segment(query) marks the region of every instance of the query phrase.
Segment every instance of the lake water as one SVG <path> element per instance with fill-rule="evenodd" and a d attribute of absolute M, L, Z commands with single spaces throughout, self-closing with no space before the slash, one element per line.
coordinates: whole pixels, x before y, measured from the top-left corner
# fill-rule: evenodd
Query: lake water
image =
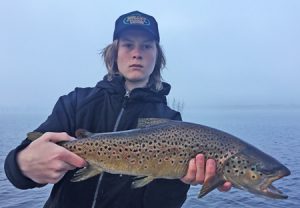
<path fill-rule="evenodd" d="M 300 166 L 299 162 L 300 154 L 300 108 L 290 107 L 291 108 L 267 107 L 240 107 L 228 108 L 205 108 L 183 109 L 183 120 L 199 123 L 220 129 L 235 135 L 257 147 L 276 158 L 290 169 L 292 173 L 291 175 L 274 183 L 279 188 L 290 197 L 285 200 L 275 200 L 258 197 L 241 190 L 232 189 L 228 192 L 224 193 L 215 190 L 203 198 L 198 200 L 197 196 L 201 186 L 193 186 L 188 193 L 188 198 L 183 206 L 184 208 L 193 207 L 244 207 L 248 208 L 253 207 L 281 207 L 298 208 L 300 204 Z M 0 110 L 0 139 L 1 143 L 0 150 L 0 207 L 28 207 L 35 208 L 42 207 L 50 192 L 52 186 L 47 186 L 42 188 L 22 191 L 15 188 L 10 184 L 6 178 L 3 168 L 4 160 L 9 150 L 13 148 L 23 139 L 27 132 L 31 131 L 39 125 L 47 116 L 41 113 L 26 113 L 18 111 Z"/>

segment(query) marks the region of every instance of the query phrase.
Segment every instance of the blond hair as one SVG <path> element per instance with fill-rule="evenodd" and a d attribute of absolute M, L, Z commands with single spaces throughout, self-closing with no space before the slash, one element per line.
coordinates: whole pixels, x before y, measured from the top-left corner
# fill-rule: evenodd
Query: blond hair
<path fill-rule="evenodd" d="M 115 40 L 110 44 L 102 50 L 101 54 L 107 69 L 108 73 L 108 80 L 112 80 L 116 75 L 120 75 L 117 64 L 118 47 L 119 39 Z M 156 42 L 157 54 L 156 62 L 152 73 L 149 78 L 149 80 L 147 86 L 152 86 L 154 85 L 156 90 L 158 91 L 162 89 L 163 88 L 162 81 L 161 71 L 166 65 L 166 61 L 165 56 L 161 47 L 158 42 Z"/>

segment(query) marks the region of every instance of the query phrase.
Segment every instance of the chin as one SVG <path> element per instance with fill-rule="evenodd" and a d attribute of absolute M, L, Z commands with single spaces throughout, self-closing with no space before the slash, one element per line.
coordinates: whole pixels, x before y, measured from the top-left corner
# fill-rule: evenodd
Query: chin
<path fill-rule="evenodd" d="M 140 74 L 134 74 L 136 75 L 126 76 L 125 77 L 126 79 L 133 82 L 138 82 L 142 81 L 146 79 L 145 76 L 141 76 Z"/>
<path fill-rule="evenodd" d="M 145 85 L 148 81 L 149 80 L 143 77 L 125 77 L 125 78 L 128 82 L 135 83 L 145 83 Z"/>

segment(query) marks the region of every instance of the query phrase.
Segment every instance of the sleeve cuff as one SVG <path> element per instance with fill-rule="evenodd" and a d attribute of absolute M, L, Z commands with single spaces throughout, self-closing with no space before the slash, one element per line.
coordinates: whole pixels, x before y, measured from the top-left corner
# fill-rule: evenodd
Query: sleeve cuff
<path fill-rule="evenodd" d="M 24 175 L 20 169 L 20 168 L 17 162 L 17 157 L 16 157 L 18 153 L 19 152 L 25 148 L 28 144 L 22 144 L 15 149 L 10 152 L 9 153 L 6 158 L 4 167 L 6 175 L 9 181 L 16 187 L 20 189 L 28 189 L 32 188 L 45 186 L 47 184 L 40 184 L 35 182 Z"/>

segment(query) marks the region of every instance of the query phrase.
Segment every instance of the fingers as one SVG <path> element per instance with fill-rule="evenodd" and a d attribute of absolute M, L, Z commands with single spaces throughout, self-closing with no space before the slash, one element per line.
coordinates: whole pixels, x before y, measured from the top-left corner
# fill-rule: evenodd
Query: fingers
<path fill-rule="evenodd" d="M 204 182 L 205 176 L 205 156 L 202 154 L 198 154 L 196 157 L 196 166 L 197 170 L 196 174 L 196 178 L 195 182 L 198 184 L 202 184 Z"/>
<path fill-rule="evenodd" d="M 191 159 L 189 163 L 187 174 L 181 179 L 184 183 L 194 185 L 201 184 L 204 182 L 205 174 L 205 158 L 203 154 L 198 154 L 196 157 L 196 158 Z"/>
<path fill-rule="evenodd" d="M 215 160 L 211 159 L 208 159 L 206 163 L 206 170 L 205 177 L 205 181 L 209 178 L 215 176 L 216 172 L 216 164 Z M 222 192 L 225 192 L 230 190 L 232 186 L 233 185 L 229 182 L 225 182 L 222 186 L 218 187 L 218 190 Z"/>
<path fill-rule="evenodd" d="M 73 153 L 64 148 L 61 148 L 59 153 L 58 158 L 64 162 L 68 163 L 70 166 L 79 167 L 83 167 L 87 165 L 85 160 Z M 41 138 L 42 139 L 45 141 L 49 141 L 55 143 L 62 141 L 68 141 L 75 140 L 75 138 L 71 137 L 66 133 L 65 132 L 61 133 L 46 132 Z M 70 168 L 66 170 L 72 170 Z"/>
<path fill-rule="evenodd" d="M 60 159 L 65 162 L 72 166 L 80 168 L 81 167 L 85 167 L 87 164 L 85 160 L 77 155 L 65 149 L 63 150 L 66 150 L 62 152 L 60 156 Z"/>
<path fill-rule="evenodd" d="M 195 162 L 195 159 L 194 158 L 189 161 L 188 169 L 186 174 L 182 179 L 181 177 L 181 181 L 187 184 L 191 184 L 195 179 L 196 172 L 197 170 Z"/>
<path fill-rule="evenodd" d="M 61 146 L 54 143 L 62 141 L 69 141 L 73 139 L 67 133 L 53 133 L 49 132 L 44 134 L 39 138 L 35 140 L 29 145 L 24 149 L 18 153 L 17 157 L 17 161 L 20 168 L 23 174 L 34 181 L 41 184 L 50 183 L 54 184 L 58 182 L 65 174 L 65 173 L 78 167 L 83 167 L 87 165 L 85 160 L 77 155 L 73 153 Z"/>
<path fill-rule="evenodd" d="M 230 190 L 232 186 L 233 185 L 229 182 L 225 182 L 222 186 L 218 187 L 218 190 L 222 192 L 226 192 Z"/>
<path fill-rule="evenodd" d="M 196 157 L 190 160 L 187 172 L 187 174 L 180 180 L 184 182 L 184 183 L 193 185 L 202 184 L 206 181 L 211 177 L 213 177 L 216 175 L 217 165 L 215 160 L 212 159 L 208 159 L 205 163 L 205 156 L 202 154 L 198 154 Z M 222 186 L 218 187 L 219 190 L 223 192 L 228 191 L 231 189 L 232 185 L 230 182 L 225 182 Z"/>
<path fill-rule="evenodd" d="M 205 177 L 204 181 L 205 179 L 205 181 L 209 178 L 214 176 L 216 173 L 216 164 L 215 160 L 211 159 L 208 159 L 206 162 Z"/>
<path fill-rule="evenodd" d="M 49 171 L 47 176 L 46 174 L 45 177 L 43 179 L 45 182 L 46 183 L 54 184 L 60 181 L 69 170 L 72 170 L 76 168 L 76 167 L 73 166 L 68 164 L 69 163 L 61 162 L 60 160 L 60 162 L 56 164 L 55 168 L 52 169 L 52 171 Z"/>
<path fill-rule="evenodd" d="M 54 171 L 59 172 L 66 173 L 67 171 L 76 169 L 76 166 L 70 165 L 69 163 L 62 161 L 58 161 L 56 165 L 55 163 L 55 167 Z"/>

